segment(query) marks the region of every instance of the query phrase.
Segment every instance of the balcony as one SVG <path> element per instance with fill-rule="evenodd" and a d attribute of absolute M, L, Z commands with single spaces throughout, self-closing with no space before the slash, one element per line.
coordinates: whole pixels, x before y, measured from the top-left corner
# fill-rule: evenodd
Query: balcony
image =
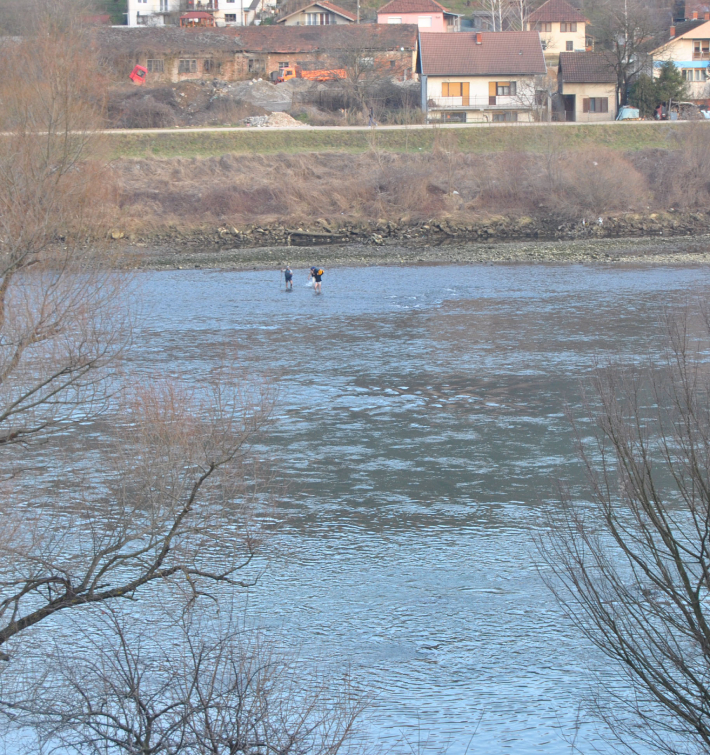
<path fill-rule="evenodd" d="M 210 12 L 219 10 L 219 0 L 181 0 L 180 5 L 180 12 L 197 11 L 205 11 Z"/>
<path fill-rule="evenodd" d="M 693 53 L 693 58 L 692 56 L 693 61 L 710 61 L 710 50 L 706 49 L 701 50 L 694 50 Z"/>
<path fill-rule="evenodd" d="M 468 96 L 461 96 L 429 97 L 427 103 L 428 110 L 459 110 L 463 109 L 478 110 L 533 110 L 534 102 L 520 96 L 498 96 L 494 97 Z"/>

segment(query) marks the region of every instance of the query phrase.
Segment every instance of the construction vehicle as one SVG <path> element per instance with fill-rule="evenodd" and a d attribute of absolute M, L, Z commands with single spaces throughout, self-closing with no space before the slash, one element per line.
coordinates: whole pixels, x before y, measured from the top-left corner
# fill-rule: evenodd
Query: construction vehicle
<path fill-rule="evenodd" d="M 347 72 L 343 69 L 331 69 L 303 70 L 301 66 L 296 65 L 283 68 L 275 79 L 275 83 L 281 83 L 296 78 L 319 82 L 333 81 L 347 78 Z"/>

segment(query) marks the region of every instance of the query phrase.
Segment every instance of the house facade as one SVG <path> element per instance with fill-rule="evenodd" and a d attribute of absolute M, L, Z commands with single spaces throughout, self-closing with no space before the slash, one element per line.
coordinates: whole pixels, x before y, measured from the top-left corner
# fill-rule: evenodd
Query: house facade
<path fill-rule="evenodd" d="M 452 12 L 434 0 L 392 0 L 377 11 L 377 24 L 416 24 L 422 32 L 460 32 L 460 16 Z"/>
<path fill-rule="evenodd" d="M 325 0 L 313 3 L 299 10 L 279 18 L 277 23 L 289 26 L 311 26 L 345 24 L 350 24 L 355 23 L 356 18 L 353 14 L 338 6 Z"/>
<path fill-rule="evenodd" d="M 208 13 L 213 17 L 214 24 L 208 24 L 220 27 L 246 25 L 248 21 L 249 11 L 251 0 L 128 0 L 127 26 L 179 26 L 181 17 L 193 12 Z"/>
<path fill-rule="evenodd" d="M 386 26 L 352 24 L 314 27 L 269 25 L 187 30 L 173 27 L 133 28 L 102 28 L 95 31 L 100 54 L 119 80 L 124 80 L 137 63 L 147 68 L 146 85 L 152 86 L 189 80 L 214 79 L 234 81 L 268 77 L 284 68 L 299 65 L 306 70 L 321 68 L 348 68 L 364 61 L 376 72 L 399 81 L 412 79 L 418 48 L 418 28 L 410 25 Z"/>
<path fill-rule="evenodd" d="M 562 52 L 559 57 L 558 78 L 558 94 L 562 101 L 564 116 L 564 120 L 574 122 L 593 122 L 615 120 L 617 112 L 617 80 L 615 71 L 603 53 L 580 51 L 578 52 Z"/>
<path fill-rule="evenodd" d="M 580 11 L 565 0 L 548 0 L 530 15 L 526 26 L 529 30 L 539 32 L 546 58 L 551 65 L 558 66 L 558 57 L 561 52 L 584 51 L 588 48 L 586 30 L 588 21 Z"/>
<path fill-rule="evenodd" d="M 517 32 L 463 32 L 451 37 L 430 33 L 421 33 L 417 68 L 422 84 L 422 108 L 426 115 L 427 122 L 491 123 L 532 122 L 540 117 L 541 103 L 537 86 L 538 77 L 544 77 L 547 71 L 539 34 L 531 31 Z"/>
<path fill-rule="evenodd" d="M 699 18 L 697 11 L 694 18 L 670 27 L 670 32 L 667 41 L 652 53 L 654 75 L 659 75 L 660 69 L 664 62 L 671 61 L 681 70 L 687 86 L 689 99 L 699 103 L 709 104 L 710 100 L 710 75 L 708 71 L 710 60 L 710 13 L 705 13 L 703 18 Z"/>

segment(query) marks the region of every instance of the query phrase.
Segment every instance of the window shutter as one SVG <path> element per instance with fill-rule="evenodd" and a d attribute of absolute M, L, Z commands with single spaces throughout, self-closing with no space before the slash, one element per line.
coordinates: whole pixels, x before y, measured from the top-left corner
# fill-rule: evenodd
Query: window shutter
<path fill-rule="evenodd" d="M 583 113 L 589 113 L 590 111 L 590 98 L 583 98 Z"/>
<path fill-rule="evenodd" d="M 512 96 L 516 96 L 517 94 L 517 82 L 511 82 L 510 85 L 510 95 Z"/>
<path fill-rule="evenodd" d="M 442 96 L 444 97 L 448 97 L 449 95 L 449 83 L 447 82 L 443 82 L 442 85 Z"/>
<path fill-rule="evenodd" d="M 489 82 L 489 96 L 496 96 L 497 92 L 497 82 Z"/>
<path fill-rule="evenodd" d="M 608 98 L 601 98 L 601 112 L 604 113 L 608 113 Z"/>

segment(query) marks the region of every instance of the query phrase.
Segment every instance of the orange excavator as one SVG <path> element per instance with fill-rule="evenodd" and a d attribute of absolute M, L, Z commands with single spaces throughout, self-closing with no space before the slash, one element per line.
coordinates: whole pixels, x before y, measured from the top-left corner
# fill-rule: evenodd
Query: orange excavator
<path fill-rule="evenodd" d="M 301 66 L 297 65 L 283 68 L 279 73 L 278 77 L 275 79 L 276 83 L 281 83 L 295 78 L 321 82 L 332 81 L 347 78 L 347 72 L 343 69 L 303 70 Z"/>

